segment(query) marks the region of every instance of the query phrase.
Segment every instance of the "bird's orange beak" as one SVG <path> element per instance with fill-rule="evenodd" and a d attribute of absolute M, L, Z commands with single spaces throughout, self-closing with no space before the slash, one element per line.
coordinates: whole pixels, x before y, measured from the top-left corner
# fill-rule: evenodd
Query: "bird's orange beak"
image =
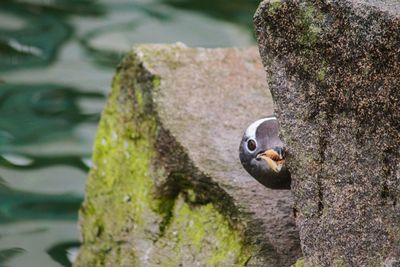
<path fill-rule="evenodd" d="M 264 152 L 257 155 L 257 158 L 260 158 L 266 161 L 266 162 L 271 169 L 277 173 L 280 172 L 281 169 L 285 161 L 283 157 L 276 152 L 275 150 L 271 149 L 269 149 Z"/>

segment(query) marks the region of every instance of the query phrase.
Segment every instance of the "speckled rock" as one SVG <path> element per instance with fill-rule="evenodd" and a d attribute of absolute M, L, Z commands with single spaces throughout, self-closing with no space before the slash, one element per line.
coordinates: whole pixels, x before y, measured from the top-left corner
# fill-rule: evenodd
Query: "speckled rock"
<path fill-rule="evenodd" d="M 83 243 L 75 266 L 288 266 L 301 256 L 300 244 L 292 213 L 292 199 L 289 191 L 268 190 L 254 180 L 241 168 L 238 158 L 238 147 L 244 129 L 254 120 L 273 113 L 272 98 L 265 89 L 266 85 L 263 68 L 257 49 L 192 49 L 179 45 L 136 46 L 125 58 L 117 70 L 108 103 L 102 115 L 95 144 L 93 166 L 87 184 L 85 200 L 80 213 L 80 225 Z"/>
<path fill-rule="evenodd" d="M 293 180 L 292 187 L 305 265 L 316 266 L 382 266 L 386 264 L 400 264 L 400 60 L 400 1 L 326 1 L 301 1 L 263 1 L 256 13 L 254 22 L 261 55 L 269 80 L 269 86 L 273 96 L 276 110 L 281 126 L 281 135 L 288 147 L 288 162 Z"/>

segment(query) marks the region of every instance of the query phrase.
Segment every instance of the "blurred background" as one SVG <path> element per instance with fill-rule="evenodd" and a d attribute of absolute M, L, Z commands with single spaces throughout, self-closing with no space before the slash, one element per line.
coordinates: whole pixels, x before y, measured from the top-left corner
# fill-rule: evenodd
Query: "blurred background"
<path fill-rule="evenodd" d="M 97 125 L 110 85 L 114 70 L 123 55 L 136 43 L 169 43 L 180 41 L 190 46 L 214 47 L 247 46 L 255 44 L 252 27 L 252 17 L 258 5 L 258 0 L 83 0 L 0 0 L 0 267 L 27 267 L 70 266 L 79 246 L 79 238 L 77 226 L 79 207 L 83 199 L 86 175 L 91 165 L 91 151 Z"/>

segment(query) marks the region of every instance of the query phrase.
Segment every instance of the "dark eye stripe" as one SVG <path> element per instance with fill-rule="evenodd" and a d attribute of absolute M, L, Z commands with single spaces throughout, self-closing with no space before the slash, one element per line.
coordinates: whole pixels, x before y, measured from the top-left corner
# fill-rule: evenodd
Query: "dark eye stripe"
<path fill-rule="evenodd" d="M 252 152 L 255 151 L 255 150 L 257 146 L 256 142 L 254 141 L 256 140 L 250 139 L 247 141 L 247 146 L 248 150 Z"/>

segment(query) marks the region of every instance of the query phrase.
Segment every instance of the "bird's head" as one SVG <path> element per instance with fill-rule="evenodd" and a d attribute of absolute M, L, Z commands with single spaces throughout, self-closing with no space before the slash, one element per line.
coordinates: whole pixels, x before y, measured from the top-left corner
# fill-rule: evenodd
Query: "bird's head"
<path fill-rule="evenodd" d="M 241 141 L 239 149 L 239 157 L 242 164 L 246 171 L 258 181 L 265 186 L 272 189 L 290 189 L 290 184 L 291 180 L 290 175 L 285 165 L 285 152 L 283 144 L 279 138 L 279 126 L 275 117 L 270 117 L 258 120 L 251 124 L 246 130 Z"/>

